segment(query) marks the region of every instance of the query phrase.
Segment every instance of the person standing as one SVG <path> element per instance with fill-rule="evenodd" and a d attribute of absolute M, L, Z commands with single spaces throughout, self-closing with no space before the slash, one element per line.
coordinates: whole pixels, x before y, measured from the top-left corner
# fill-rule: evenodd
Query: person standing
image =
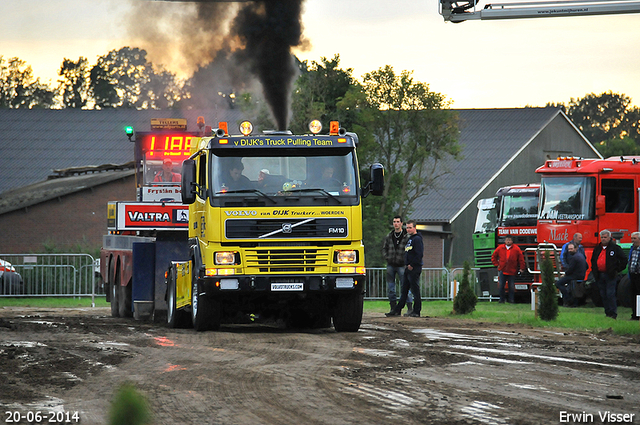
<path fill-rule="evenodd" d="M 513 238 L 506 235 L 504 244 L 497 247 L 493 253 L 491 258 L 493 265 L 497 267 L 499 272 L 499 285 L 500 303 L 504 303 L 506 299 L 505 288 L 505 284 L 508 283 L 508 302 L 513 304 L 515 293 L 515 278 L 518 273 L 523 271 L 525 266 L 524 257 L 519 247 L 513 243 Z"/>
<path fill-rule="evenodd" d="M 630 282 L 630 292 L 632 308 L 631 320 L 639 320 L 637 308 L 637 297 L 640 296 L 640 232 L 633 232 L 631 235 L 632 245 L 629 254 L 629 266 L 628 270 Z"/>
<path fill-rule="evenodd" d="M 586 254 L 584 248 L 581 244 L 583 238 L 581 233 L 574 233 L 572 240 L 564 244 L 562 247 L 560 256 L 563 270 L 566 270 L 569 266 L 569 257 L 567 248 L 570 243 L 573 243 L 575 247 L 577 252 L 581 253 L 586 260 Z"/>
<path fill-rule="evenodd" d="M 421 301 L 419 281 L 423 263 L 424 246 L 422 237 L 417 231 L 415 220 L 409 220 L 406 225 L 406 230 L 409 236 L 405 249 L 405 268 L 401 296 L 396 306 L 389 313 L 385 313 L 386 316 L 399 316 L 407 301 L 409 290 L 413 293 L 414 302 L 412 312 L 407 315 L 410 317 L 420 317 L 421 307 Z"/>
<path fill-rule="evenodd" d="M 584 280 L 587 268 L 587 263 L 585 258 L 581 253 L 577 251 L 576 245 L 572 242 L 569 242 L 567 248 L 568 265 L 565 271 L 565 275 L 557 281 L 555 284 L 562 294 L 563 306 L 572 307 L 577 307 L 577 300 L 574 300 L 571 291 L 571 282 L 577 280 Z"/>
<path fill-rule="evenodd" d="M 617 303 L 616 298 L 617 274 L 623 270 L 627 264 L 627 259 L 621 247 L 615 243 L 612 239 L 610 231 L 605 229 L 600 232 L 600 237 L 601 241 L 593 250 L 591 261 L 591 268 L 603 302 L 606 316 L 615 319 L 617 318 Z"/>
<path fill-rule="evenodd" d="M 393 311 L 397 304 L 396 283 L 396 275 L 401 288 L 402 287 L 405 267 L 405 247 L 409 238 L 407 231 L 403 229 L 403 221 L 401 216 L 395 215 L 392 222 L 393 229 L 384 239 L 382 251 L 387 264 L 386 274 L 387 292 L 390 305 L 390 311 Z M 407 313 L 411 313 L 413 300 L 410 293 L 407 300 Z"/>

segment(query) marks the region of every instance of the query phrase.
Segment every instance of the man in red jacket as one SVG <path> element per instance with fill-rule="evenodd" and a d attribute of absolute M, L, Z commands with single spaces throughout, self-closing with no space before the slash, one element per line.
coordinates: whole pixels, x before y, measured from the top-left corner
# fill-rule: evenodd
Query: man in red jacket
<path fill-rule="evenodd" d="M 504 244 L 499 246 L 492 254 L 492 263 L 498 268 L 499 274 L 499 283 L 500 303 L 504 303 L 506 298 L 505 295 L 505 283 L 508 282 L 509 292 L 508 299 L 509 303 L 514 303 L 515 287 L 515 278 L 518 273 L 523 271 L 525 266 L 524 257 L 521 250 L 517 245 L 513 244 L 513 240 L 511 236 L 506 236 Z"/>

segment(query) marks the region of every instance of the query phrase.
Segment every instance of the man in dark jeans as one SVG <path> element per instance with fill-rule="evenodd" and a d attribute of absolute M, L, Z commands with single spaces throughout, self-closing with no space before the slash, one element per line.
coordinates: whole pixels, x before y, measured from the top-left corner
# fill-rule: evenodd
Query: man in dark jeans
<path fill-rule="evenodd" d="M 409 234 L 403 228 L 403 221 L 401 216 L 397 215 L 392 218 L 393 229 L 386 237 L 383 244 L 382 252 L 384 257 L 387 262 L 386 277 L 390 307 L 391 312 L 397 304 L 398 297 L 396 294 L 396 274 L 398 277 L 400 292 L 402 287 L 405 268 L 405 248 L 409 238 Z M 407 314 L 411 314 L 413 301 L 410 296 L 407 301 Z"/>
<path fill-rule="evenodd" d="M 601 242 L 594 249 L 591 260 L 591 268 L 603 302 L 606 316 L 615 319 L 617 318 L 617 305 L 616 296 L 617 274 L 626 268 L 627 263 L 627 259 L 621 247 L 615 243 L 612 239 L 610 231 L 605 229 L 600 232 L 600 236 Z"/>
<path fill-rule="evenodd" d="M 420 317 L 421 307 L 421 301 L 419 281 L 423 263 L 423 258 L 424 248 L 422 236 L 417 232 L 415 220 L 409 220 L 406 225 L 406 230 L 409 235 L 409 239 L 405 247 L 405 269 L 401 296 L 396 307 L 389 312 L 384 314 L 388 317 L 393 316 L 399 316 L 405 305 L 408 295 L 410 289 L 414 297 L 413 310 L 408 317 Z"/>

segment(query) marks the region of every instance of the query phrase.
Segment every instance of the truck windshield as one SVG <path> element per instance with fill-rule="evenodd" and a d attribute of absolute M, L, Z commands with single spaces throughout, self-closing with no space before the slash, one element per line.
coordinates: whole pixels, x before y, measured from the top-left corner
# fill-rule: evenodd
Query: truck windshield
<path fill-rule="evenodd" d="M 480 199 L 477 206 L 478 210 L 474 232 L 475 233 L 489 233 L 494 232 L 497 224 L 497 212 L 495 198 L 489 198 L 487 199 Z"/>
<path fill-rule="evenodd" d="M 501 207 L 501 215 L 500 226 L 536 226 L 537 222 L 538 208 L 538 196 L 529 194 L 527 195 L 506 195 L 502 198 Z"/>
<path fill-rule="evenodd" d="M 274 200 L 280 197 L 299 198 L 303 197 L 316 198 L 342 198 L 357 197 L 359 191 L 357 185 L 356 162 L 352 150 L 334 150 L 335 155 L 328 155 L 326 148 L 321 152 L 307 149 L 301 152 L 293 150 L 270 152 L 280 154 L 276 156 L 265 156 L 265 150 L 249 150 L 242 150 L 243 157 L 229 156 L 226 151 L 216 152 L 211 156 L 212 193 L 214 197 L 222 198 L 247 194 L 246 190 L 255 190 L 267 195 Z"/>
<path fill-rule="evenodd" d="M 541 182 L 539 219 L 544 220 L 595 220 L 595 177 L 542 177 Z"/>

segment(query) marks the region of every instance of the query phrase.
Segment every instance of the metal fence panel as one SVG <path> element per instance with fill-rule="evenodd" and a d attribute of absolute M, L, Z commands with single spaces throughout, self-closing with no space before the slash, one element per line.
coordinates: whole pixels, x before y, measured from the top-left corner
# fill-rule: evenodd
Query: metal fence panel
<path fill-rule="evenodd" d="M 423 268 L 420 278 L 421 299 L 450 299 L 451 294 L 450 289 L 450 276 L 449 271 L 445 268 Z M 365 288 L 366 292 L 365 299 L 372 300 L 388 299 L 387 295 L 386 268 L 367 268 Z M 400 294 L 401 284 L 398 283 L 397 290 L 397 294 Z"/>
<path fill-rule="evenodd" d="M 41 296 L 91 296 L 105 294 L 99 279 L 95 278 L 99 268 L 97 263 L 91 255 L 87 254 L 0 254 L 0 258 L 11 263 L 22 279 L 10 275 L 3 275 L 1 280 L 0 297 L 7 297 L 18 296 L 22 297 Z"/>

